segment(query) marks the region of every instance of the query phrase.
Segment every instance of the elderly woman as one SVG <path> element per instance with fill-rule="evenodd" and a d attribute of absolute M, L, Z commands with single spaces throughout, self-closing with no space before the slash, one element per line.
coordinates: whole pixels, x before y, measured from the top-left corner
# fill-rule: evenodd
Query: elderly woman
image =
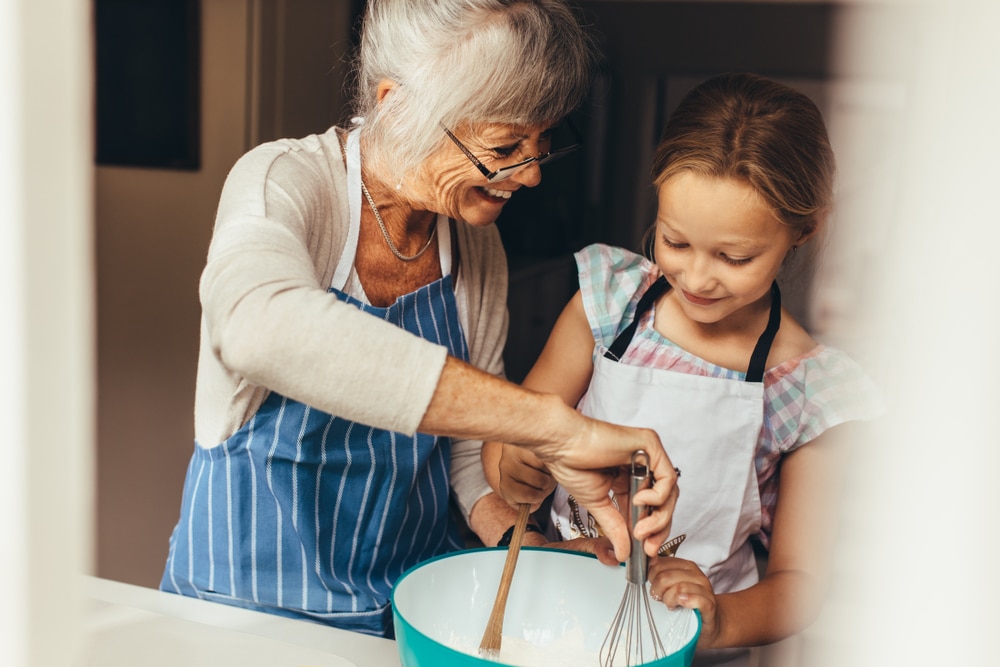
<path fill-rule="evenodd" d="M 494 222 L 512 195 L 541 181 L 541 165 L 570 147 L 552 143 L 552 129 L 584 98 L 594 54 L 573 13 L 559 0 L 371 0 L 364 20 L 356 76 L 355 119 L 349 128 L 333 128 L 321 135 L 264 144 L 240 158 L 225 183 L 200 291 L 203 311 L 195 416 L 195 443 L 161 589 L 381 635 L 392 635 L 389 591 L 401 572 L 423 560 L 461 547 L 449 504 L 452 492 L 467 522 L 486 544 L 496 544 L 515 515 L 485 482 L 479 456 L 482 439 L 496 439 L 530 448 L 579 501 L 608 520 L 619 558 L 629 549 L 627 528 L 609 501 L 610 467 L 627 462 L 631 450 L 648 449 L 659 481 L 644 500 L 660 509 L 634 529 L 649 554 L 665 539 L 676 493 L 673 469 L 652 431 L 619 427 L 582 417 L 556 396 L 531 392 L 503 380 L 502 349 L 506 332 L 506 259 Z"/>

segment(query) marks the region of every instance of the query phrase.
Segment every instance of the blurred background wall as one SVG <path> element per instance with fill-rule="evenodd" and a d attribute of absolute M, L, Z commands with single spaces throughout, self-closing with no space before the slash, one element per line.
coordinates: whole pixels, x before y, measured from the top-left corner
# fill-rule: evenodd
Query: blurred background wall
<path fill-rule="evenodd" d="M 0 485 L 0 665 L 13 667 L 74 664 L 84 634 L 79 619 L 84 604 L 79 573 L 93 570 L 95 404 L 93 210 L 90 30 L 88 7 L 74 0 L 0 0 L 0 128 L 4 147 L 0 154 L 0 406 L 2 478 Z"/>

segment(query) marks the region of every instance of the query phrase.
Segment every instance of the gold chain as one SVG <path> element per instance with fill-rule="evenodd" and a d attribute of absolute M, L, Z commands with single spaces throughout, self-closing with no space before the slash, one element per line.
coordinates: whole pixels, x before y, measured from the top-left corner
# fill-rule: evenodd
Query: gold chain
<path fill-rule="evenodd" d="M 434 238 L 437 227 L 436 221 L 433 225 L 430 234 L 426 243 L 416 254 L 409 256 L 402 254 L 393 242 L 389 234 L 382 218 L 367 188 L 362 181 L 361 186 L 363 192 L 376 219 L 382 234 L 386 241 L 391 252 L 399 259 L 407 262 L 412 261 L 420 257 L 430 246 Z"/>

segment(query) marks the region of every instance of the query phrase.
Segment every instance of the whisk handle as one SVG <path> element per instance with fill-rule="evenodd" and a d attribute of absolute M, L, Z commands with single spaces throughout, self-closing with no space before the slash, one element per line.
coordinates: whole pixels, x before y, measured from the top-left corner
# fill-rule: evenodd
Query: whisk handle
<path fill-rule="evenodd" d="M 631 522 L 629 527 L 630 533 L 636 524 L 648 514 L 648 508 L 643 505 L 635 505 L 632 500 L 638 492 L 649 487 L 652 481 L 649 469 L 649 456 L 644 450 L 638 450 L 633 453 L 631 461 L 629 496 Z M 626 564 L 626 578 L 629 583 L 638 584 L 644 584 L 647 580 L 647 557 L 642 547 L 642 543 L 633 536 L 631 538 L 631 548 L 629 557 Z"/>

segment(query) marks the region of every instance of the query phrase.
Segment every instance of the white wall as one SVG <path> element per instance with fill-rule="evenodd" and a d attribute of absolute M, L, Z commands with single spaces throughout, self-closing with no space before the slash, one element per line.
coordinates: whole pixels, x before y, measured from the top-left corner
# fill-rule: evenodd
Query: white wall
<path fill-rule="evenodd" d="M 854 202 L 853 210 L 861 217 L 843 252 L 876 250 L 877 263 L 867 275 L 868 313 L 878 335 L 880 378 L 888 398 L 889 413 L 856 451 L 845 509 L 833 602 L 817 633 L 822 640 L 810 656 L 809 665 L 997 665 L 1000 577 L 996 564 L 997 530 L 1000 525 L 1000 438 L 998 432 L 1000 337 L 1000 208 L 995 201 L 1000 175 L 1000 129 L 995 114 L 1000 105 L 1000 48 L 995 33 L 1000 7 L 994 0 L 927 1 L 885 3 L 906 16 L 885 25 L 845 25 L 838 39 L 839 57 L 864 64 L 871 73 L 889 58 L 902 66 L 894 73 L 906 84 L 906 102 L 890 132 L 854 135 L 858 152 L 891 157 L 891 167 L 867 173 L 869 195 Z"/>
<path fill-rule="evenodd" d="M 76 620 L 83 602 L 78 575 L 91 569 L 93 440 L 93 271 L 91 249 L 91 128 L 90 19 L 87 3 L 70 0 L 0 0 L 0 130 L 5 142 L 0 157 L 0 419 L 3 429 L 0 450 L 4 473 L 0 489 L 3 528 L 0 535 L 0 665 L 69 665 L 79 646 L 80 634 Z"/>

